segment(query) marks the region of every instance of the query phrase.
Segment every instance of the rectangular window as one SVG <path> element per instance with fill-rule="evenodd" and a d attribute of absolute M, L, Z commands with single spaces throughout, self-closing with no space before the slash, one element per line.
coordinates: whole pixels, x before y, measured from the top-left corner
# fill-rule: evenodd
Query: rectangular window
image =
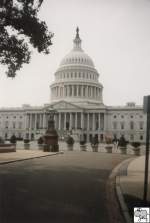
<path fill-rule="evenodd" d="M 140 135 L 140 140 L 143 140 L 143 135 Z"/>
<path fill-rule="evenodd" d="M 22 122 L 19 122 L 19 129 L 22 129 Z"/>
<path fill-rule="evenodd" d="M 133 130 L 134 128 L 134 122 L 130 122 L 130 129 Z"/>
<path fill-rule="evenodd" d="M 140 127 L 140 130 L 143 130 L 143 122 L 141 122 L 139 123 Z"/>
<path fill-rule="evenodd" d="M 121 123 L 121 129 L 124 129 L 124 123 Z"/>
<path fill-rule="evenodd" d="M 17 127 L 16 126 L 16 123 L 14 121 L 13 123 L 13 128 Z"/>
<path fill-rule="evenodd" d="M 8 121 L 6 121 L 5 124 L 5 128 L 8 128 Z"/>
<path fill-rule="evenodd" d="M 117 127 L 117 122 L 113 122 L 113 129 L 115 129 L 116 131 Z"/>
<path fill-rule="evenodd" d="M 134 139 L 134 135 L 130 135 L 130 140 L 133 141 Z"/>

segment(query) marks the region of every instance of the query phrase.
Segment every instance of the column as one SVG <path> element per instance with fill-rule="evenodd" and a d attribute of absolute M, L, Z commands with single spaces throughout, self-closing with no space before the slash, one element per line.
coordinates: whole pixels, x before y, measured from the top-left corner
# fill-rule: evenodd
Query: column
<path fill-rule="evenodd" d="M 43 117 L 43 128 L 45 129 L 46 128 L 45 124 L 46 120 L 45 121 L 46 117 L 45 118 L 46 114 L 44 112 Z"/>
<path fill-rule="evenodd" d="M 70 117 L 69 126 L 70 131 L 72 128 L 72 113 L 70 113 Z"/>
<path fill-rule="evenodd" d="M 77 129 L 77 113 L 75 113 L 75 129 Z"/>
<path fill-rule="evenodd" d="M 77 98 L 79 95 L 79 85 L 77 85 Z"/>
<path fill-rule="evenodd" d="M 82 84 L 81 89 L 81 97 L 83 97 L 83 88 L 84 86 Z"/>
<path fill-rule="evenodd" d="M 32 114 L 30 114 L 30 129 L 32 129 Z"/>
<path fill-rule="evenodd" d="M 101 121 L 100 114 L 99 112 L 98 117 L 99 129 L 100 131 L 101 129 Z"/>
<path fill-rule="evenodd" d="M 42 123 L 42 119 L 43 115 L 41 113 L 40 115 L 40 128 L 42 129 L 43 128 Z"/>
<path fill-rule="evenodd" d="M 37 121 L 37 114 L 35 112 L 35 118 L 34 129 L 38 128 L 37 127 L 36 125 Z"/>
<path fill-rule="evenodd" d="M 106 131 L 108 127 L 108 122 L 107 124 L 108 119 L 107 118 L 106 113 L 104 113 L 104 121 L 103 119 L 104 125 L 104 131 Z"/>
<path fill-rule="evenodd" d="M 66 130 L 66 113 L 64 113 L 64 130 Z"/>
<path fill-rule="evenodd" d="M 82 111 L 81 114 L 81 128 L 84 129 L 84 115 Z"/>
<path fill-rule="evenodd" d="M 98 87 L 99 96 L 99 100 L 100 98 L 100 89 Z"/>
<path fill-rule="evenodd" d="M 69 98 L 70 92 L 70 88 L 68 84 L 67 89 L 67 95 Z"/>
<path fill-rule="evenodd" d="M 28 117 L 26 113 L 25 115 L 24 121 L 24 125 L 25 131 L 27 128 L 27 119 Z"/>
<path fill-rule="evenodd" d="M 38 117 L 38 122 L 39 124 L 38 125 L 40 130 L 41 117 L 41 114 L 39 112 Z"/>
<path fill-rule="evenodd" d="M 56 97 L 58 97 L 58 87 L 56 87 Z"/>
<path fill-rule="evenodd" d="M 72 84 L 72 96 L 74 96 L 74 86 Z"/>
<path fill-rule="evenodd" d="M 59 113 L 59 125 L 58 129 L 61 130 L 61 113 Z"/>
<path fill-rule="evenodd" d="M 95 130 L 95 114 L 94 112 L 92 116 L 93 116 L 92 123 L 93 121 L 93 125 L 92 128 L 94 132 Z"/>
<path fill-rule="evenodd" d="M 54 114 L 54 126 L 56 129 L 56 120 L 57 116 L 56 118 L 57 114 Z"/>
<path fill-rule="evenodd" d="M 90 128 L 90 114 L 88 112 L 87 117 L 87 130 L 91 129 Z"/>
<path fill-rule="evenodd" d="M 88 86 L 86 86 L 85 89 L 85 97 L 88 98 Z"/>

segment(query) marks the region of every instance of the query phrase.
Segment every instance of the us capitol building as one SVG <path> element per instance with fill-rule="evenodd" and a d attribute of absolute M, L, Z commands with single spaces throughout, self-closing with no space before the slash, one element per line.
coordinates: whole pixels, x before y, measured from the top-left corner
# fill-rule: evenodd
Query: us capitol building
<path fill-rule="evenodd" d="M 49 107 L 55 109 L 57 112 L 54 117 L 55 121 L 55 126 L 59 134 L 60 138 L 68 134 L 72 134 L 76 140 L 79 140 L 82 136 L 88 141 L 94 136 L 98 137 L 99 141 L 104 141 L 106 136 L 110 136 L 119 138 L 123 134 L 128 141 L 136 141 L 145 142 L 146 117 L 141 106 L 137 106 L 132 101 L 125 106 L 106 106 L 103 102 L 103 86 L 99 81 L 99 74 L 94 65 L 92 60 L 83 50 L 81 46 L 81 40 L 79 34 L 79 30 L 77 27 L 75 38 L 73 42 L 74 46 L 70 53 L 65 56 L 62 60 L 59 67 L 55 73 L 55 81 L 50 85 L 51 93 L 51 102 L 41 107 L 33 107 L 29 105 L 24 105 L 19 108 L 0 108 L 0 136 L 9 139 L 13 134 L 18 138 L 24 138 L 28 137 L 31 139 L 35 139 L 44 134 L 47 127 L 47 118 L 46 111 Z"/>

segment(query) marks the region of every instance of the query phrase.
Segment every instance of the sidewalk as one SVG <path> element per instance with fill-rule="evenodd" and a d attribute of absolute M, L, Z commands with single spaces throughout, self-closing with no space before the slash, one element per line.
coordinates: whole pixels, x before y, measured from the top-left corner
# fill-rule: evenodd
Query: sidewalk
<path fill-rule="evenodd" d="M 37 158 L 43 157 L 50 156 L 58 154 L 61 154 L 61 152 L 45 152 L 37 150 L 25 150 L 21 149 L 23 150 L 18 150 L 15 152 L 5 153 L 1 153 L 0 156 L 0 165 L 5 164 L 11 163 L 13 162 L 27 160 Z"/>
<path fill-rule="evenodd" d="M 119 198 L 121 208 L 127 222 L 133 222 L 132 218 L 133 220 L 134 207 L 144 207 L 145 205 L 143 202 L 143 198 L 144 178 L 145 158 L 145 156 L 141 156 L 139 157 L 134 159 L 124 167 L 120 168 L 119 173 L 119 174 L 116 179 L 116 184 L 117 194 Z M 150 208 L 150 159 L 149 161 L 149 176 L 148 197 L 148 205 Z M 130 221 L 129 216 L 130 214 L 131 221 Z"/>

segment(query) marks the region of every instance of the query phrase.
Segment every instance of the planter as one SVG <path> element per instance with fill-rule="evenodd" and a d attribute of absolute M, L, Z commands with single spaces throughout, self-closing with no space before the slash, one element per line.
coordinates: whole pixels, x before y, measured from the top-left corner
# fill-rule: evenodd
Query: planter
<path fill-rule="evenodd" d="M 112 148 L 114 148 L 110 145 L 111 146 L 105 146 L 105 148 L 107 152 L 108 153 L 112 153 Z"/>
<path fill-rule="evenodd" d="M 98 152 L 98 145 L 91 145 L 93 152 Z"/>
<path fill-rule="evenodd" d="M 24 149 L 29 150 L 30 148 L 30 143 L 24 143 Z"/>
<path fill-rule="evenodd" d="M 59 145 L 55 144 L 57 145 L 53 145 L 49 144 L 51 145 L 47 144 L 43 144 L 43 151 L 46 152 L 58 152 L 59 150 Z"/>
<path fill-rule="evenodd" d="M 82 151 L 86 151 L 87 149 L 86 144 L 82 145 L 80 145 L 81 152 Z"/>
<path fill-rule="evenodd" d="M 127 148 L 125 147 L 119 147 L 121 154 L 127 154 Z"/>
<path fill-rule="evenodd" d="M 43 150 L 43 144 L 38 144 L 38 148 L 39 150 Z"/>
<path fill-rule="evenodd" d="M 16 152 L 16 146 L 13 145 L 15 144 L 9 144 L 11 143 L 7 144 L 8 143 L 4 144 L 0 144 L 0 153 L 7 153 L 12 152 Z"/>
<path fill-rule="evenodd" d="M 135 155 L 139 156 L 140 154 L 140 148 L 133 148 L 134 155 Z"/>
<path fill-rule="evenodd" d="M 67 147 L 68 151 L 73 151 L 73 146 L 75 145 L 71 144 L 67 144 Z"/>

